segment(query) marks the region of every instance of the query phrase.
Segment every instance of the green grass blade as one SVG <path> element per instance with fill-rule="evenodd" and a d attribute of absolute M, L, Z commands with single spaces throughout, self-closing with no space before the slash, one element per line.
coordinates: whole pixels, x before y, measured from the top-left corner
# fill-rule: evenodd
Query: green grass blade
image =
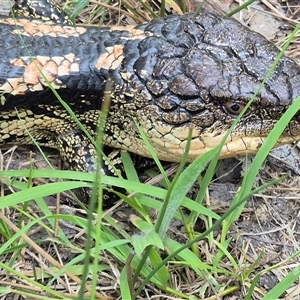
<path fill-rule="evenodd" d="M 242 10 L 246 8 L 250 5 L 256 1 L 257 0 L 249 0 L 247 1 L 241 5 L 236 8 L 226 15 L 228 17 L 230 17 Z"/>
<path fill-rule="evenodd" d="M 299 265 L 295 268 L 284 278 L 261 299 L 262 300 L 270 300 L 279 299 L 288 289 L 295 281 L 299 280 L 300 276 L 300 265 Z"/>
<path fill-rule="evenodd" d="M 272 148 L 273 148 L 281 134 L 295 114 L 300 110 L 300 95 L 292 104 L 283 115 L 274 127 L 259 150 L 254 159 L 249 170 L 245 175 L 242 184 L 241 188 L 234 200 L 232 204 L 233 205 L 243 197 L 245 197 L 250 191 L 252 187 L 258 173 L 264 161 Z M 226 225 L 224 229 L 227 232 L 232 222 L 239 216 L 241 211 L 244 207 L 241 207 L 233 213 L 230 218 L 226 219 Z"/>
<path fill-rule="evenodd" d="M 83 182 L 79 182 L 72 181 L 68 182 L 64 182 L 48 183 L 50 184 L 35 187 L 24 190 L 17 193 L 8 195 L 4 197 L 0 197 L 0 209 L 21 203 L 44 196 L 52 195 L 67 190 L 75 189 L 84 187 L 88 186 Z"/>
<path fill-rule="evenodd" d="M 132 298 L 131 292 L 130 289 L 128 282 L 128 280 L 127 273 L 125 268 L 123 268 L 121 272 L 120 279 L 120 286 L 121 294 L 122 298 L 120 299 L 126 299 L 131 300 Z"/>
<path fill-rule="evenodd" d="M 218 149 L 212 149 L 200 157 L 199 157 L 184 170 L 175 183 L 172 191 L 170 196 L 170 200 L 161 223 L 158 233 L 163 239 L 170 225 L 172 219 L 179 206 L 180 206 L 185 196 L 192 186 L 201 172 L 202 172 L 208 163 L 217 153 Z"/>
<path fill-rule="evenodd" d="M 162 289 L 165 290 L 166 288 L 167 283 L 170 278 L 170 274 L 167 267 L 166 266 L 162 266 L 164 267 L 160 268 L 156 275 L 157 275 L 158 279 L 160 280 Z M 149 258 L 153 267 L 155 267 L 161 264 L 162 260 L 161 256 L 158 253 L 154 248 L 151 248 L 149 255 Z"/>
<path fill-rule="evenodd" d="M 90 1 L 88 0 L 82 0 L 78 1 L 78 2 L 70 15 L 70 19 L 74 24 L 77 17 L 84 8 L 88 5 Z"/>
<path fill-rule="evenodd" d="M 144 250 L 149 246 L 154 246 L 160 249 L 164 249 L 164 246 L 162 241 L 159 236 L 155 230 L 154 226 L 143 220 L 138 217 L 132 217 L 131 219 L 133 224 L 143 233 L 139 234 L 136 234 L 132 236 L 132 243 L 134 247 L 135 251 L 138 256 L 141 256 Z"/>

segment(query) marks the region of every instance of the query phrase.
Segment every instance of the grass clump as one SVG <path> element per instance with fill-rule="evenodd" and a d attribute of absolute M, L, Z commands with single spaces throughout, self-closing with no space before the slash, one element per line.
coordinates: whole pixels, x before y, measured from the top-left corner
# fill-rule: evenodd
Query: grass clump
<path fill-rule="evenodd" d="M 299 266 L 295 266 L 282 281 L 269 291 L 264 290 L 259 283 L 261 277 L 277 270 L 298 259 L 299 254 L 297 250 L 286 259 L 269 267 L 264 267 L 265 254 L 260 250 L 256 256 L 249 258 L 251 245 L 236 237 L 234 241 L 230 232 L 235 221 L 241 217 L 247 200 L 268 187 L 283 180 L 283 176 L 253 189 L 259 170 L 269 152 L 290 120 L 300 108 L 300 103 L 298 98 L 280 120 L 262 146 L 244 177 L 240 187 L 227 211 L 222 214 L 218 214 L 204 204 L 217 166 L 218 157 L 222 144 L 196 160 L 186 168 L 185 163 L 189 146 L 172 180 L 167 175 L 148 143 L 149 150 L 153 155 L 165 184 L 165 188 L 141 183 L 129 155 L 122 152 L 122 158 L 128 179 L 106 176 L 96 179 L 94 174 L 55 170 L 30 170 L 0 171 L 1 183 L 10 187 L 12 194 L 0 197 L 0 230 L 2 241 L 0 249 L 2 274 L 0 294 L 25 296 L 31 299 L 117 299 L 150 299 L 154 295 L 164 298 L 167 294 L 181 299 L 216 299 L 231 295 L 236 291 L 242 291 L 244 299 L 277 299 L 297 281 L 299 276 Z M 50 208 L 46 197 L 79 188 L 94 188 L 94 198 L 88 210 L 82 203 L 80 208 L 66 207 Z M 122 200 L 109 210 L 103 212 L 97 197 L 102 194 L 102 189 L 115 192 Z M 140 3 L 141 7 L 152 16 L 164 15 L 167 5 L 177 6 L 171 2 L 163 2 L 161 10 L 153 9 L 151 3 Z M 68 10 L 73 21 L 87 8 L 88 3 L 84 1 L 74 1 L 65 5 L 76 5 L 74 10 Z M 129 222 L 116 218 L 115 213 L 125 202 L 130 209 Z M 131 3 L 121 3 L 135 19 L 144 20 L 145 16 L 141 15 L 133 8 Z M 196 181 L 201 187 L 193 201 L 187 194 Z M 39 185 L 33 184 L 37 178 L 54 178 L 58 181 Z M 123 188 L 134 195 L 128 197 L 114 188 Z M 90 20 L 101 12 L 103 8 L 96 8 Z M 178 9 L 181 13 L 186 10 L 184 2 Z M 181 230 L 176 230 L 172 222 L 177 222 Z M 242 243 L 240 251 L 235 252 L 233 248 L 237 247 Z M 198 228 L 199 222 L 203 228 Z"/>

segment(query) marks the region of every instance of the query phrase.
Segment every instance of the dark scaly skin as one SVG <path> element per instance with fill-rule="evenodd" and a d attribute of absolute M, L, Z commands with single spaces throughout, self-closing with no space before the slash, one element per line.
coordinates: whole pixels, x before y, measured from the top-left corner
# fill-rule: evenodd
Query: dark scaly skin
<path fill-rule="evenodd" d="M 168 161 L 180 162 L 185 148 L 189 129 L 194 129 L 189 158 L 189 162 L 219 144 L 236 117 L 258 88 L 279 52 L 277 48 L 260 35 L 251 31 L 232 19 L 221 18 L 209 14 L 171 16 L 134 27 L 113 27 L 109 28 L 79 27 L 46 24 L 40 21 L 17 20 L 17 26 L 12 18 L 0 19 L 0 144 L 33 144 L 24 128 L 24 124 L 39 144 L 57 148 L 68 166 L 73 169 L 94 171 L 95 151 L 90 142 L 82 133 L 70 116 L 63 109 L 36 66 L 42 71 L 62 98 L 66 101 L 86 128 L 95 136 L 105 84 L 108 78 L 113 82 L 111 97 L 111 107 L 103 139 L 106 146 L 126 150 L 146 157 L 150 155 L 137 130 L 133 118 L 138 122 L 152 144 L 159 158 Z M 292 59 L 285 57 L 280 62 L 273 74 L 246 114 L 231 135 L 221 152 L 221 158 L 256 152 L 277 121 L 300 93 L 300 68 Z M 296 116 L 279 140 L 278 145 L 300 139 L 300 126 Z"/>
<path fill-rule="evenodd" d="M 13 0 L 12 3 L 12 11 L 14 16 L 25 17 L 30 17 L 36 19 L 41 19 L 45 21 L 50 21 L 55 23 L 55 24 L 59 23 L 66 24 L 72 24 L 68 17 L 64 13 L 60 6 L 59 7 L 55 0 Z"/>

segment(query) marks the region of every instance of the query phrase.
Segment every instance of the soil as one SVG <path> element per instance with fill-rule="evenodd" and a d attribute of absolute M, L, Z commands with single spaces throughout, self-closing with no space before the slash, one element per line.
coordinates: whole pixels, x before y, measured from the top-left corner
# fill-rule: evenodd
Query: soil
<path fill-rule="evenodd" d="M 238 257 L 244 256 L 248 264 L 255 261 L 262 252 L 264 254 L 260 264 L 256 267 L 258 271 L 283 261 L 299 250 L 299 240 L 300 228 L 299 219 L 300 197 L 300 172 L 299 163 L 300 155 L 297 147 L 293 149 L 289 146 L 285 146 L 272 152 L 259 173 L 256 184 L 258 186 L 285 175 L 288 177 L 278 184 L 272 186 L 249 199 L 240 219 L 235 222 L 230 232 L 232 251 Z M 300 7 L 297 1 L 257 1 L 249 8 L 238 13 L 235 17 L 255 30 L 266 36 L 270 40 L 277 42 L 285 38 L 300 17 Z M 251 158 L 241 158 L 220 161 L 215 179 L 210 185 L 207 205 L 219 214 L 226 211 L 240 186 L 245 171 L 245 165 L 251 163 Z M 33 162 L 35 168 L 40 169 L 46 167 L 46 163 L 36 149 L 19 147 L 12 152 L 2 151 L 3 169 L 14 169 L 27 168 Z M 260 287 L 269 292 L 294 266 L 299 264 L 299 257 L 287 263 L 280 273 L 276 271 L 260 277 Z M 130 231 L 132 227 L 128 217 L 134 212 L 124 204 L 112 212 L 112 216 L 126 229 Z M 237 7 L 237 3 L 233 0 L 224 0 L 220 1 L 208 1 L 212 4 L 205 7 L 209 11 L 215 8 L 219 11 L 227 12 Z M 299 40 L 295 40 L 287 52 L 296 59 L 300 58 Z M 50 154 L 51 162 L 58 167 L 61 165 L 58 154 L 52 150 L 46 150 Z M 300 291 L 289 289 L 287 293 L 287 299 L 299 299 Z M 183 231 L 182 224 L 174 222 L 170 231 Z M 49 206 L 56 206 L 56 197 L 48 197 Z M 188 5 L 192 9 L 199 5 L 199 1 L 191 0 Z M 232 296 L 222 299 L 241 299 L 241 294 L 237 293 Z M 67 197 L 62 199 L 68 204 L 62 209 L 68 209 L 70 201 Z M 70 229 L 69 235 L 77 235 L 76 230 Z M 197 190 L 197 186 L 193 188 L 191 195 Z M 5 188 L 5 193 L 9 193 L 11 189 Z M 247 253 L 242 252 L 247 248 Z"/>

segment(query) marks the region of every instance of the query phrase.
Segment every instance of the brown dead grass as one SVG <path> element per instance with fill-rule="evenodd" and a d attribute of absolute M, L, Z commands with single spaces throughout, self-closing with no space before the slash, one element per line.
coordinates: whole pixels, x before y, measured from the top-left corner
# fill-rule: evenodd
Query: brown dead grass
<path fill-rule="evenodd" d="M 257 272 L 277 264 L 282 264 L 279 268 L 261 278 L 260 286 L 262 291 L 268 291 L 299 263 L 298 259 L 291 261 L 285 261 L 290 255 L 300 248 L 299 241 L 300 228 L 299 221 L 300 177 L 290 173 L 288 179 L 281 183 L 254 197 L 249 202 L 239 221 L 233 226 L 230 234 L 232 238 L 231 247 L 231 252 L 239 262 L 241 272 L 253 264 L 258 258 L 261 252 L 265 253 L 263 259 L 256 267 Z M 104 19 L 104 25 L 121 25 L 138 23 L 151 20 L 151 15 L 135 0 L 128 0 L 121 6 L 117 3 L 107 5 L 99 1 L 90 1 L 89 5 L 78 17 L 77 23 L 97 24 Z M 64 253 L 64 249 L 57 249 L 55 243 L 49 242 L 47 247 L 43 249 L 34 242 L 37 234 L 46 234 L 42 228 L 36 228 L 33 232 L 23 237 L 30 244 L 23 252 L 14 268 L 18 268 L 20 273 L 34 275 L 35 270 L 49 270 L 49 265 L 65 262 L 78 253 Z M 271 1 L 261 0 L 260 9 L 282 21 L 287 30 L 278 29 L 278 35 L 273 38 L 281 38 L 287 34 L 300 16 L 300 4 L 296 1 Z M 118 262 L 105 252 L 102 261 L 110 265 L 111 270 L 101 272 L 99 279 L 100 283 L 99 292 L 106 297 L 99 296 L 99 299 L 120 299 L 118 288 L 116 284 L 118 277 Z M 184 267 L 172 268 L 171 284 L 177 289 L 190 295 L 199 296 L 200 291 L 204 284 L 192 271 L 181 272 Z M 224 192 L 219 193 L 220 199 L 217 199 L 218 193 L 214 193 L 214 197 L 208 197 L 207 204 L 219 213 L 221 208 L 226 210 L 239 184 L 238 179 L 232 189 L 225 185 L 227 199 L 224 200 Z M 0 162 L 3 169 L 8 168 L 19 168 L 30 161 L 26 152 L 17 150 L 12 157 L 10 151 L 1 156 Z M 72 274 L 66 274 L 55 287 L 67 296 L 75 296 L 81 279 Z M 274 166 L 267 164 L 260 173 L 257 183 L 262 184 L 282 175 L 285 171 Z M 65 231 L 69 230 L 68 236 L 74 241 L 74 247 L 84 247 L 86 240 L 84 232 L 69 224 L 63 224 Z M 176 299 L 171 296 L 164 294 L 153 286 L 149 285 L 140 299 Z M 198 245 L 205 261 L 210 262 L 218 249 L 204 241 Z M 18 213 L 11 208 L 1 212 L 2 219 L 12 231 L 16 230 L 11 218 L 18 218 Z M 23 283 L 17 281 L 0 272 L 0 285 L 21 288 Z M 229 1 L 223 0 L 221 6 L 219 1 L 210 1 L 211 5 L 218 10 L 228 11 L 229 7 L 236 4 L 233 0 Z M 296 285 L 287 291 L 285 299 L 299 299 L 300 287 Z M 121 217 L 117 210 L 112 215 L 117 221 L 122 223 L 130 229 L 127 210 Z M 298 59 L 300 53 L 299 40 L 295 40 L 288 53 Z M 245 287 L 233 292 L 231 296 L 224 297 L 223 299 L 242 299 Z M 84 211 L 66 206 L 61 206 L 60 209 L 69 209 L 71 214 L 84 214 Z M 24 299 L 20 294 L 10 294 L 0 298 L 1 299 Z M 216 296 L 213 287 L 210 287 L 211 299 L 220 299 L 223 295 Z M 133 7 L 140 16 L 134 16 L 125 6 Z M 149 5 L 159 11 L 159 2 L 152 1 Z M 257 291 L 253 294 L 253 299 L 260 299 L 262 294 Z M 195 7 L 198 3 L 194 1 L 188 1 L 188 7 Z M 229 285 L 232 278 L 219 278 L 220 282 L 226 280 Z M 37 154 L 33 154 L 35 163 L 40 160 Z M 1 183 L 1 195 L 7 192 Z M 38 212 L 30 208 L 32 213 L 39 217 Z M 39 292 L 38 288 L 32 286 L 32 291 Z M 65 5 L 69 5 L 72 1 L 62 1 Z M 99 11 L 100 5 L 106 11 Z M 55 203 L 55 199 L 48 200 Z M 174 6 L 170 11 L 174 11 Z M 181 238 L 185 238 L 183 233 Z M 243 18 L 239 16 L 246 23 Z"/>

